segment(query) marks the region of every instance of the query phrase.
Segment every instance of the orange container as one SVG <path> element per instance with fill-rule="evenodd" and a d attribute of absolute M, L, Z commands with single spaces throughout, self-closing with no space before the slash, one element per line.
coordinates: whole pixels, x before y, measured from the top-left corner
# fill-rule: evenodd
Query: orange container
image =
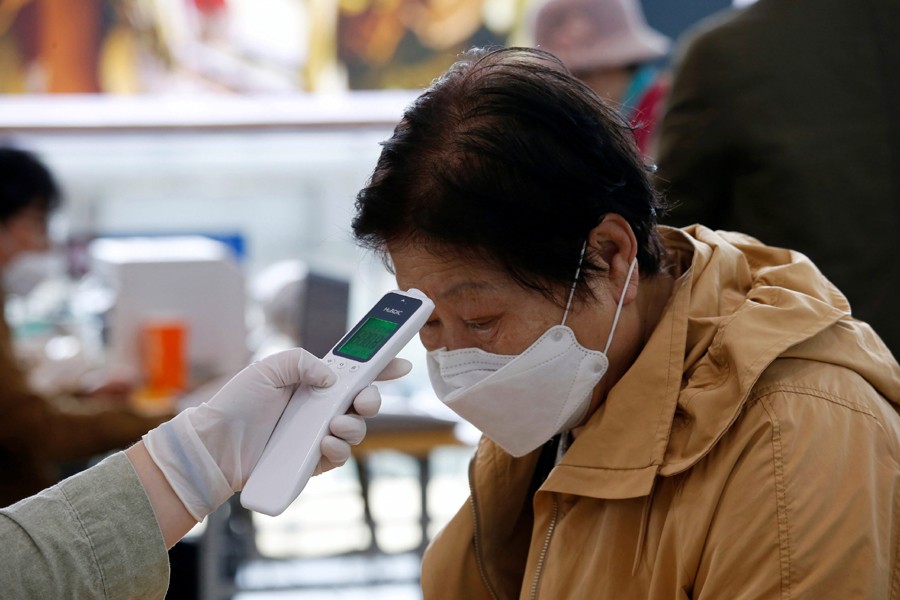
<path fill-rule="evenodd" d="M 144 386 L 149 394 L 169 395 L 187 389 L 188 371 L 187 349 L 188 327 L 185 320 L 177 318 L 160 318 L 144 321 L 141 330 L 141 355 Z"/>

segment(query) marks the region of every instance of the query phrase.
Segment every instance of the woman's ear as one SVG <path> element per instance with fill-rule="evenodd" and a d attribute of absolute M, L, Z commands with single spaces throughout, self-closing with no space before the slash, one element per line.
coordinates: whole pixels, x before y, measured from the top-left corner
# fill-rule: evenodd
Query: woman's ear
<path fill-rule="evenodd" d="M 630 225 L 623 216 L 613 213 L 605 215 L 601 222 L 590 231 L 588 239 L 588 251 L 594 261 L 606 270 L 606 279 L 610 294 L 613 296 L 613 302 L 618 303 L 632 264 L 637 254 L 638 246 L 636 238 Z M 638 274 L 633 272 L 628 288 L 625 293 L 624 304 L 628 304 L 636 298 L 638 286 Z"/>

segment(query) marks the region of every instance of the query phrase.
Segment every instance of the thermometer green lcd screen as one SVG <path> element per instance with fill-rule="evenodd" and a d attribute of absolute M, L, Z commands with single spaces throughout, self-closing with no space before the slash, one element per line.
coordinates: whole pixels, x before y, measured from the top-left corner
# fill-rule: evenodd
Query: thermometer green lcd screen
<path fill-rule="evenodd" d="M 363 324 L 337 351 L 338 354 L 345 355 L 363 362 L 369 360 L 400 326 L 401 324 L 377 318 L 370 317 Z"/>

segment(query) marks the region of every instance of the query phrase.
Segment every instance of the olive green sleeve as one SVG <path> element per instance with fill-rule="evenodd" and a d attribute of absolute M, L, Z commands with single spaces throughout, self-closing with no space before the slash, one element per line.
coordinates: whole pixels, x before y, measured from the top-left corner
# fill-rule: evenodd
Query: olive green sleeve
<path fill-rule="evenodd" d="M 148 498 L 130 462 L 123 453 L 117 453 L 90 469 L 72 477 L 55 486 L 0 511 L 0 582 L 4 597 L 37 599 L 70 597 L 88 599 L 163 598 L 168 585 L 168 557 L 162 535 Z"/>

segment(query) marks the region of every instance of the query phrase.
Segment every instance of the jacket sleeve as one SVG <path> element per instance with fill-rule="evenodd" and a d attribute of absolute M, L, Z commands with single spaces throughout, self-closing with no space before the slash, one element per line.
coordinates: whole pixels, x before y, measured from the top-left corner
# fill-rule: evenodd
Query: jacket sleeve
<path fill-rule="evenodd" d="M 714 229 L 721 229 L 729 199 L 732 176 L 728 141 L 730 137 L 725 87 L 731 69 L 724 64 L 716 37 L 705 33 L 689 40 L 678 53 L 673 80 L 658 131 L 658 138 L 656 186 L 664 196 L 669 206 L 668 215 L 662 220 L 666 224 L 680 227 L 700 223 Z"/>
<path fill-rule="evenodd" d="M 683 500 L 704 505 L 702 494 L 719 494 L 710 519 L 700 518 L 695 523 L 707 522 L 709 530 L 695 557 L 686 556 L 686 569 L 696 572 L 693 589 L 694 599 L 737 598 L 751 599 L 900 598 L 898 543 L 900 532 L 900 476 L 898 446 L 900 421 L 885 401 L 840 398 L 821 391 L 780 386 L 763 392 L 719 446 L 719 474 L 700 471 L 699 476 L 719 485 L 683 489 Z"/>
<path fill-rule="evenodd" d="M 0 554 L 0 575 L 4 597 L 30 599 L 74 597 L 88 599 L 163 598 L 168 584 L 168 557 L 162 535 L 145 492 L 127 457 L 119 452 L 90 469 L 36 495 L 0 511 L 0 539 L 4 540 Z"/>

